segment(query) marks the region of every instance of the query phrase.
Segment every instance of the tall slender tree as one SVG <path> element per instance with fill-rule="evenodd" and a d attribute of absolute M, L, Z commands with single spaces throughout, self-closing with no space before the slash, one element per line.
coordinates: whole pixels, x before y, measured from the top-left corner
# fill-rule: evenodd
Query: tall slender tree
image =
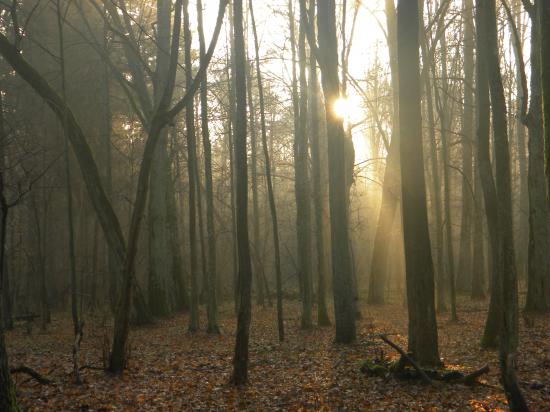
<path fill-rule="evenodd" d="M 540 45 L 541 67 L 542 96 L 543 102 L 543 121 L 544 131 L 545 153 L 545 171 L 548 189 L 547 192 L 550 193 L 550 3 L 546 0 L 537 0 L 539 9 L 541 41 Z"/>
<path fill-rule="evenodd" d="M 476 0 L 476 27 L 476 96 L 477 118 L 477 166 L 483 194 L 490 243 L 491 269 L 491 294 L 488 313 L 481 344 L 485 348 L 496 348 L 498 335 L 500 330 L 499 313 L 501 309 L 500 292 L 500 284 L 498 266 L 498 224 L 497 220 L 498 202 L 490 154 L 490 105 L 488 79 L 488 64 L 486 38 L 486 25 L 483 15 L 478 11 L 483 9 L 482 0 Z"/>
<path fill-rule="evenodd" d="M 466 291 L 471 287 L 473 270 L 472 261 L 472 244 L 474 204 L 472 189 L 473 185 L 473 154 L 474 116 L 474 49 L 473 0 L 464 0 L 462 9 L 463 17 L 463 30 L 464 80 L 464 94 L 461 129 L 462 179 L 461 195 L 462 201 L 459 256 L 457 270 L 457 289 L 462 292 Z"/>
<path fill-rule="evenodd" d="M 237 228 L 239 299 L 235 351 L 233 362 L 232 382 L 237 385 L 245 384 L 248 380 L 249 334 L 251 315 L 251 294 L 252 272 L 248 228 L 248 181 L 247 158 L 247 122 L 246 61 L 243 24 L 243 0 L 234 0 L 233 7 L 233 34 L 235 49 L 235 84 L 236 106 L 234 145 L 236 196 L 236 212 Z"/>
<path fill-rule="evenodd" d="M 3 95 L 0 92 L 0 194 L 0 210 L 1 214 L 0 227 L 0 410 L 10 412 L 20 411 L 17 403 L 15 387 L 11 377 L 6 346 L 4 329 L 5 325 L 3 312 L 5 307 L 4 301 L 7 297 L 4 292 L 5 278 L 6 274 L 5 253 L 6 236 L 7 230 L 8 205 L 5 193 L 4 158 L 5 154 L 4 147 L 6 140 L 6 133 L 4 115 Z"/>
<path fill-rule="evenodd" d="M 528 409 L 517 380 L 515 367 L 516 355 L 518 343 L 518 296 L 512 220 L 512 211 L 510 159 L 506 113 L 506 103 L 500 65 L 498 46 L 496 6 L 495 0 L 486 0 L 479 2 L 477 11 L 480 15 L 482 23 L 485 27 L 484 38 L 487 55 L 487 70 L 492 111 L 492 117 L 494 141 L 496 189 L 498 202 L 497 211 L 497 248 L 492 251 L 498 256 L 497 265 L 500 276 L 500 293 L 502 306 L 501 317 L 501 328 L 499 336 L 499 353 L 501 369 L 501 377 L 511 411 L 527 411 Z"/>
<path fill-rule="evenodd" d="M 531 20 L 531 40 L 530 65 L 531 69 L 530 82 L 529 110 L 525 119 L 528 131 L 528 169 L 529 220 L 528 273 L 528 287 L 525 305 L 525 311 L 543 311 L 550 310 L 550 256 L 547 252 L 550 246 L 550 211 L 546 193 L 546 186 L 544 170 L 544 148 L 542 118 L 541 73 L 541 51 L 539 11 L 536 5 L 526 2 L 526 8 Z"/>
<path fill-rule="evenodd" d="M 170 164 L 168 154 L 168 128 L 164 128 L 161 133 L 158 145 L 155 150 L 150 179 L 151 183 L 148 205 L 148 230 L 149 237 L 148 241 L 149 253 L 149 283 L 148 287 L 149 307 L 153 315 L 163 317 L 170 315 L 172 311 L 169 298 L 171 275 L 170 265 L 172 261 L 171 250 L 169 246 L 168 205 L 170 170 Z M 170 55 L 165 51 L 170 50 L 172 5 L 170 0 L 159 0 L 156 5 L 157 22 L 156 27 L 158 48 L 156 58 L 156 80 L 154 84 L 154 102 L 158 106 L 166 84 L 170 61 Z"/>
<path fill-rule="evenodd" d="M 279 234 L 278 216 L 276 207 L 274 191 L 271 173 L 271 161 L 268 148 L 265 106 L 264 88 L 262 80 L 262 73 L 260 65 L 259 43 L 253 6 L 253 0 L 249 0 L 249 8 L 253 33 L 255 56 L 255 63 L 259 98 L 262 147 L 265 161 L 265 172 L 268 195 L 268 200 L 270 209 L 273 235 L 274 255 L 275 273 L 276 271 L 277 316 L 278 334 L 280 342 L 284 340 L 284 328 L 282 290 L 282 281 Z"/>
<path fill-rule="evenodd" d="M 196 135 L 194 113 L 194 99 L 190 99 L 185 111 L 186 128 L 187 136 L 187 156 L 189 196 L 188 214 L 190 258 L 191 296 L 191 307 L 189 325 L 189 331 L 197 331 L 199 327 L 198 307 L 199 303 L 198 280 L 197 275 L 198 271 L 197 228 L 197 224 L 196 220 L 197 212 L 197 192 L 199 188 L 197 186 L 197 172 Z M 186 84 L 190 85 L 192 81 L 191 39 L 191 35 L 188 6 L 190 1 L 184 0 L 183 10 L 184 30 L 184 48 L 185 72 Z"/>
<path fill-rule="evenodd" d="M 307 58 L 306 53 L 306 29 L 304 20 L 300 18 L 298 44 L 299 85 L 298 124 L 295 137 L 295 190 L 297 214 L 298 259 L 302 282 L 302 313 L 301 328 L 306 329 L 312 328 L 312 291 L 311 268 L 311 218 L 309 178 L 308 155 L 308 137 L 307 133 L 308 115 L 308 87 L 306 73 Z"/>
<path fill-rule="evenodd" d="M 201 128 L 204 157 L 205 181 L 207 233 L 208 262 L 207 273 L 208 281 L 207 312 L 208 323 L 207 330 L 210 333 L 218 333 L 220 332 L 217 320 L 217 296 L 216 283 L 217 267 L 216 244 L 214 217 L 214 204 L 213 187 L 212 164 L 212 152 L 210 138 L 208 119 L 208 79 L 206 74 L 201 84 L 200 94 L 201 116 Z M 200 59 L 204 59 L 206 52 L 203 24 L 203 11 L 202 0 L 197 0 L 197 8 L 198 30 L 200 49 Z"/>
<path fill-rule="evenodd" d="M 398 90 L 396 12 L 394 0 L 385 0 L 385 12 L 388 31 L 387 39 L 390 62 L 393 110 L 392 117 L 392 136 L 386 162 L 382 191 L 382 198 L 374 240 L 368 296 L 368 303 L 375 304 L 381 304 L 385 303 L 387 280 L 389 274 L 388 265 L 388 257 L 391 240 L 391 234 L 394 227 L 399 204 L 400 185 L 399 178 L 399 136 L 398 113 Z"/>
<path fill-rule="evenodd" d="M 326 301 L 326 275 L 325 222 L 324 215 L 325 205 L 322 187 L 322 180 L 321 139 L 319 95 L 319 90 L 317 66 L 317 62 L 314 53 L 310 51 L 309 62 L 309 76 L 308 105 L 310 116 L 310 143 L 312 170 L 312 183 L 315 219 L 315 233 L 317 265 L 317 321 L 320 326 L 330 326 L 330 319 L 328 313 Z M 309 24 L 306 28 L 313 39 L 315 36 L 315 1 L 311 0 L 307 11 L 300 7 L 301 19 L 301 24 L 305 25 L 303 15 L 307 14 Z"/>
<path fill-rule="evenodd" d="M 419 46 L 420 20 L 418 3 L 407 0 L 399 0 L 397 8 L 398 70 L 399 82 L 399 121 L 401 136 L 401 174 L 404 236 L 409 327 L 409 350 L 417 360 L 423 364 L 440 364 L 434 297 L 434 275 L 428 227 L 425 184 L 423 168 L 421 104 L 419 58 Z"/>
<path fill-rule="evenodd" d="M 335 102 L 340 98 L 340 82 L 338 74 L 338 51 L 336 31 L 336 10 L 335 0 L 317 1 L 317 19 L 319 48 L 315 47 L 322 74 L 322 85 L 324 93 L 328 144 L 329 178 L 329 203 L 330 209 L 333 288 L 336 336 L 335 341 L 341 343 L 350 343 L 356 339 L 356 327 L 355 323 L 356 309 L 353 281 L 352 266 L 349 244 L 349 229 L 345 151 L 346 145 L 346 138 L 342 120 L 336 113 L 334 109 Z M 310 46 L 315 44 L 309 35 Z"/>

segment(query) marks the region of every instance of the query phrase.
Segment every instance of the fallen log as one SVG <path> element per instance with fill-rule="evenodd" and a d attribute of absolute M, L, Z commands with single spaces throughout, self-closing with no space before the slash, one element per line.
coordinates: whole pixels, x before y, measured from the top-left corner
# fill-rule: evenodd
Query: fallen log
<path fill-rule="evenodd" d="M 38 382 L 43 385 L 49 385 L 54 383 L 53 381 L 43 376 L 32 368 L 25 366 L 21 365 L 23 366 L 14 367 L 10 369 L 10 373 L 15 374 L 21 373 L 29 375 L 30 377 L 34 379 Z"/>
<path fill-rule="evenodd" d="M 479 383 L 477 379 L 481 376 L 489 372 L 489 366 L 487 365 L 470 373 L 465 374 L 459 371 L 449 370 L 424 369 L 408 354 L 400 347 L 389 339 L 385 334 L 375 335 L 388 345 L 397 351 L 401 356 L 398 361 L 383 360 L 383 356 L 373 362 L 367 361 L 362 364 L 361 371 L 372 376 L 385 377 L 393 376 L 398 379 L 419 379 L 427 384 L 431 384 L 435 381 L 439 381 L 447 383 L 458 383 L 470 386 Z M 405 366 L 412 365 L 412 369 Z"/>

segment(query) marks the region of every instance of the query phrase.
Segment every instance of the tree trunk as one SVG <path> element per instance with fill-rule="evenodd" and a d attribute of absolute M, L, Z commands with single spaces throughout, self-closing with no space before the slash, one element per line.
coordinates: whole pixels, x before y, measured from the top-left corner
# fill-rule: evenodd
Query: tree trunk
<path fill-rule="evenodd" d="M 4 188 L 4 168 L 5 158 L 4 148 L 6 134 L 4 122 L 4 117 L 3 98 L 0 92 L 0 132 L 1 136 L 0 143 L 0 410 L 10 412 L 20 411 L 17 404 L 15 387 L 11 378 L 8 362 L 4 332 L 5 316 L 4 311 L 7 306 L 5 300 L 10 297 L 4 291 L 6 271 L 5 256 L 8 210 L 8 205 L 5 197 Z"/>
<path fill-rule="evenodd" d="M 265 162 L 265 171 L 269 205 L 270 209 L 272 224 L 273 236 L 274 254 L 276 277 L 277 301 L 277 313 L 278 333 L 280 342 L 284 340 L 284 324 L 283 313 L 282 290 L 282 280 L 280 256 L 280 249 L 278 219 L 274 194 L 273 184 L 271 174 L 271 165 L 268 147 L 267 138 L 264 91 L 260 66 L 259 45 L 255 20 L 253 9 L 253 0 L 249 0 L 249 9 L 250 13 L 254 39 L 255 57 L 255 61 L 259 96 L 261 127 L 262 145 Z"/>
<path fill-rule="evenodd" d="M 486 39 L 487 35 L 485 31 L 486 23 L 480 13 L 476 11 L 476 82 L 477 129 L 478 154 L 477 159 L 481 185 L 483 193 L 489 236 L 491 262 L 490 266 L 491 280 L 491 294 L 487 318 L 481 344 L 485 348 L 496 348 L 498 336 L 500 331 L 500 321 L 499 314 L 501 310 L 500 287 L 498 256 L 498 200 L 490 157 L 490 114 L 489 110 L 490 106 L 488 79 L 488 63 Z M 483 8 L 481 2 L 486 0 L 476 0 L 476 9 Z"/>
<path fill-rule="evenodd" d="M 374 241 L 369 288 L 368 303 L 375 304 L 385 304 L 386 285 L 389 274 L 388 259 L 392 230 L 399 205 L 400 186 L 399 175 L 399 142 L 398 97 L 397 50 L 396 15 L 395 6 L 393 0 L 385 0 L 385 7 L 386 20 L 388 28 L 387 40 L 389 52 L 392 90 L 393 94 L 392 137 L 386 161 L 382 191 L 382 198 Z"/>
<path fill-rule="evenodd" d="M 421 364 L 440 364 L 434 296 L 434 276 L 428 225 L 425 182 L 423 169 L 424 161 L 422 144 L 421 96 L 419 66 L 419 48 L 420 20 L 418 3 L 407 0 L 399 0 L 397 10 L 398 63 L 399 87 L 399 129 L 402 135 L 400 150 L 401 156 L 401 170 L 404 244 L 405 250 L 407 294 L 409 325 L 409 350 Z"/>
<path fill-rule="evenodd" d="M 257 304 L 265 307 L 265 303 L 263 279 L 263 267 L 261 254 L 262 248 L 260 240 L 260 227 L 259 210 L 258 191 L 257 162 L 257 135 L 256 110 L 251 87 L 252 80 L 251 68 L 247 57 L 247 63 L 246 70 L 248 87 L 247 88 L 248 101 L 250 116 L 251 173 L 252 193 L 253 248 L 253 253 L 255 265 L 253 267 L 255 277 Z"/>
<path fill-rule="evenodd" d="M 297 214 L 296 218 L 298 253 L 298 269 L 302 283 L 302 308 L 301 329 L 308 329 L 312 328 L 312 292 L 311 269 L 311 218 L 309 181 L 308 148 L 308 138 L 306 130 L 308 113 L 308 87 L 306 75 L 306 29 L 303 18 L 300 21 L 298 43 L 299 83 L 298 125 L 295 136 L 295 193 Z"/>
<path fill-rule="evenodd" d="M 67 116 L 65 126 L 79 164 L 91 200 L 109 244 L 113 249 L 120 265 L 124 284 L 122 290 L 115 319 L 113 346 L 109 363 L 109 369 L 114 372 L 122 372 L 126 358 L 126 346 L 129 330 L 130 306 L 133 289 L 136 299 L 136 305 L 143 305 L 144 300 L 133 277 L 138 240 L 147 196 L 151 165 L 155 148 L 158 142 L 161 130 L 186 106 L 197 90 L 201 79 L 204 75 L 214 52 L 221 28 L 227 2 L 220 0 L 216 24 L 206 57 L 202 62 L 194 80 L 185 94 L 173 107 L 169 108 L 172 98 L 175 81 L 180 29 L 181 0 L 176 0 L 176 15 L 172 39 L 169 78 L 160 103 L 155 112 L 150 123 L 141 166 L 139 172 L 137 190 L 129 230 L 127 251 L 118 220 L 104 192 L 97 167 L 80 126 L 71 110 L 38 72 L 28 64 L 19 52 L 7 39 L 4 35 L 0 34 L 0 53 L 14 69 L 46 102 L 60 120 Z"/>
<path fill-rule="evenodd" d="M 545 171 L 547 187 L 547 193 L 550 193 L 550 102 L 550 16 L 550 3 L 546 0 L 537 0 L 540 16 L 540 25 L 541 41 L 540 45 L 541 67 L 541 73 L 543 109 L 544 142 L 545 146 Z"/>
<path fill-rule="evenodd" d="M 248 181 L 247 158 L 247 133 L 246 72 L 245 67 L 246 61 L 243 28 L 243 0 L 234 0 L 234 6 L 233 18 L 234 22 L 235 68 L 236 114 L 234 149 L 236 180 L 236 208 L 239 281 L 239 299 L 235 351 L 233 363 L 234 368 L 232 378 L 233 384 L 240 385 L 246 383 L 248 379 L 248 353 L 249 333 L 251 317 L 251 292 L 252 274 L 248 228 Z"/>
<path fill-rule="evenodd" d="M 82 332 L 82 324 L 79 318 L 78 307 L 78 290 L 76 268 L 75 239 L 75 234 L 73 212 L 73 200 L 71 174 L 69 140 L 67 136 L 63 135 L 65 174 L 67 211 L 69 266 L 71 297 L 71 312 L 73 327 L 74 339 L 75 343 L 73 347 L 73 361 L 75 378 L 77 384 L 81 384 L 80 373 L 78 363 L 78 354 Z M 59 41 L 59 59 L 61 75 L 61 88 L 63 101 L 66 102 L 66 88 L 65 57 L 64 35 L 62 15 L 61 1 L 57 0 L 56 5 L 56 12 Z M 63 130 L 66 130 L 66 114 L 63 120 Z"/>
<path fill-rule="evenodd" d="M 516 19 L 515 23 L 517 31 L 519 44 L 514 49 L 516 52 L 516 99 L 517 115 L 515 120 L 516 132 L 516 144 L 518 175 L 517 179 L 519 187 L 518 196 L 516 203 L 518 209 L 516 213 L 517 218 L 516 229 L 518 234 L 515 240 L 516 259 L 519 279 L 523 280 L 527 278 L 528 270 L 529 220 L 528 167 L 528 162 L 526 150 L 526 138 L 524 116 L 522 112 L 523 101 L 528 97 L 524 95 L 522 80 L 521 67 L 518 60 L 524 57 L 517 54 L 518 48 L 523 49 L 523 38 L 522 7 L 521 0 L 516 0 L 514 5 L 515 9 Z"/>
<path fill-rule="evenodd" d="M 348 201 L 345 152 L 346 140 L 342 119 L 337 116 L 334 110 L 334 104 L 340 96 L 340 82 L 338 76 L 338 67 L 335 4 L 335 0 L 319 1 L 317 7 L 318 36 L 319 46 L 317 50 L 322 76 L 322 84 L 324 93 L 328 142 L 329 176 L 329 197 L 331 233 L 333 288 L 336 333 L 335 340 L 339 343 L 349 343 L 354 341 L 356 337 L 356 327 L 355 323 L 356 309 L 352 275 L 352 265 L 349 244 L 348 219 Z"/>
<path fill-rule="evenodd" d="M 449 94 L 447 64 L 447 51 L 445 34 L 443 34 L 440 41 L 441 45 L 441 95 L 438 88 L 434 83 L 434 93 L 441 127 L 440 136 L 441 142 L 444 203 L 445 236 L 444 241 L 445 256 L 446 260 L 444 265 L 445 269 L 444 284 L 449 288 L 442 287 L 441 291 L 450 295 L 451 301 L 451 321 L 457 321 L 456 304 L 455 281 L 455 269 L 452 230 L 452 226 L 450 198 L 450 154 L 448 130 L 451 130 L 451 122 L 447 117 L 452 115 L 452 110 L 449 106 L 448 101 Z M 432 71 L 435 83 L 436 76 L 435 62 L 432 62 Z"/>
<path fill-rule="evenodd" d="M 471 300 L 482 300 L 486 298 L 485 269 L 485 254 L 488 253 L 485 249 L 484 224 L 483 214 L 484 212 L 483 196 L 480 179 L 478 163 L 476 154 L 475 159 L 475 169 L 473 173 L 473 177 L 475 198 L 474 209 L 473 244 L 471 290 Z M 477 136 L 475 145 L 477 148 Z"/>
<path fill-rule="evenodd" d="M 428 51 L 424 32 L 420 33 L 420 44 L 422 52 L 422 59 L 424 68 L 422 71 L 422 79 L 424 84 L 426 95 L 426 105 L 428 121 L 429 138 L 432 180 L 432 202 L 434 211 L 435 229 L 435 267 L 437 294 L 437 308 L 438 312 L 445 312 L 447 309 L 445 289 L 445 281 L 444 258 L 443 222 L 441 206 L 441 185 L 439 171 L 439 163 L 436 143 L 434 105 L 432 90 L 432 85 L 429 73 L 429 68 L 432 64 L 429 60 Z"/>
<path fill-rule="evenodd" d="M 229 63 L 227 66 L 227 72 L 229 92 L 228 140 L 229 161 L 230 169 L 230 198 L 232 231 L 233 243 L 232 241 L 233 263 L 233 285 L 235 313 L 238 313 L 239 299 L 239 287 L 238 248 L 236 214 L 236 181 L 235 183 L 236 175 L 234 153 L 233 149 L 235 137 L 236 113 L 235 95 L 236 91 L 235 64 L 235 40 L 233 35 L 234 31 L 233 8 L 233 4 L 231 1 L 229 4 L 230 10 L 229 27 L 230 35 L 229 34 L 230 51 L 227 53 L 230 54 Z"/>
<path fill-rule="evenodd" d="M 188 199 L 188 209 L 190 260 L 191 294 L 191 307 L 189 323 L 189 332 L 196 332 L 199 328 L 199 319 L 198 308 L 199 304 L 198 283 L 197 275 L 198 273 L 198 261 L 197 238 L 196 234 L 197 224 L 196 220 L 197 212 L 197 200 L 196 196 L 199 189 L 197 186 L 197 172 L 196 139 L 194 119 L 194 99 L 191 99 L 185 110 L 185 117 L 187 136 L 187 156 L 189 196 Z M 186 84 L 190 84 L 192 80 L 191 37 L 190 25 L 188 8 L 189 0 L 184 0 L 183 12 L 184 20 L 184 47 Z"/>
<path fill-rule="evenodd" d="M 496 189 L 498 201 L 497 217 L 498 227 L 497 231 L 498 245 L 498 250 L 494 251 L 498 258 L 498 269 L 500 273 L 500 287 L 502 310 L 499 315 L 501 319 L 500 347 L 499 352 L 501 368 L 501 377 L 508 401 L 509 406 L 512 411 L 527 411 L 528 409 L 517 381 L 515 360 L 518 343 L 518 299 L 512 218 L 512 207 L 510 161 L 506 113 L 506 104 L 500 66 L 497 32 L 496 0 L 488 0 L 477 6 L 485 27 L 484 39 L 486 43 L 488 75 L 493 119 L 493 127 L 496 173 Z"/>
<path fill-rule="evenodd" d="M 526 311 L 550 311 L 550 255 L 548 251 L 550 247 L 550 211 L 547 199 L 544 167 L 544 144 L 542 130 L 541 67 L 539 14 L 537 7 L 533 7 L 528 10 L 531 20 L 531 45 L 530 106 L 527 121 L 529 140 L 528 144 L 529 156 L 528 190 L 529 194 L 529 237 L 528 260 L 528 287 L 525 307 Z"/>
<path fill-rule="evenodd" d="M 168 189 L 170 177 L 170 165 L 167 151 L 168 137 L 168 131 L 165 127 L 161 132 L 159 142 L 155 150 L 150 179 L 151 187 L 149 194 L 148 226 L 149 230 L 149 286 L 148 290 L 150 311 L 155 316 L 166 317 L 171 314 L 172 310 L 168 296 L 168 292 L 171 288 L 171 270 L 170 265 L 172 263 L 171 250 L 169 243 L 168 214 Z M 156 39 L 158 46 L 156 61 L 156 78 L 154 94 L 155 105 L 159 104 L 166 83 L 170 60 L 170 55 L 165 51 L 170 49 L 171 25 L 171 2 L 167 0 L 158 0 L 156 7 L 157 18 L 156 31 Z"/>
<path fill-rule="evenodd" d="M 214 218 L 214 207 L 211 146 L 208 121 L 208 109 L 207 78 L 206 75 L 201 84 L 200 96 L 201 108 L 201 127 L 204 156 L 205 182 L 207 234 L 208 259 L 207 276 L 209 279 L 209 287 L 207 299 L 207 332 L 219 334 L 220 332 L 217 319 L 218 310 L 217 305 L 216 275 L 217 271 L 216 254 L 216 244 Z M 206 54 L 203 25 L 202 0 L 197 0 L 198 31 L 200 47 L 200 56 L 202 60 Z"/>
<path fill-rule="evenodd" d="M 318 281 L 317 300 L 317 321 L 319 326 L 330 326 L 330 319 L 328 313 L 326 301 L 326 261 L 324 211 L 324 203 L 321 179 L 321 154 L 320 139 L 321 135 L 319 126 L 320 122 L 319 115 L 320 111 L 319 100 L 319 91 L 317 67 L 317 62 L 314 53 L 310 51 L 309 68 L 309 78 L 308 103 L 310 118 L 310 144 L 312 168 L 313 196 L 315 219 L 315 233 Z M 315 1 L 312 0 L 307 11 L 300 9 L 300 13 L 308 14 L 309 27 L 305 28 L 315 37 Z M 303 24 L 303 18 L 300 23 Z"/>
<path fill-rule="evenodd" d="M 464 98 L 461 133 L 462 165 L 462 184 L 461 193 L 462 203 L 459 256 L 457 272 L 457 291 L 466 292 L 472 285 L 474 267 L 472 263 L 472 232 L 477 229 L 472 224 L 475 212 L 473 212 L 474 204 L 472 189 L 474 185 L 472 161 L 473 151 L 472 152 L 474 129 L 474 40 L 473 13 L 473 0 L 465 0 L 463 5 L 464 39 L 463 51 L 464 55 Z"/>

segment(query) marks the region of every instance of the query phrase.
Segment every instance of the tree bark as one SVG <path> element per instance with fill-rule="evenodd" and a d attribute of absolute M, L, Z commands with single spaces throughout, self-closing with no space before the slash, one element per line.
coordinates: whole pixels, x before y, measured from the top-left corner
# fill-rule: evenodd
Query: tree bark
<path fill-rule="evenodd" d="M 207 233 L 208 261 L 207 273 L 206 275 L 209 279 L 209 287 L 207 299 L 207 332 L 219 334 L 220 332 L 217 319 L 218 312 L 217 303 L 217 284 L 216 237 L 214 219 L 214 207 L 213 188 L 212 165 L 212 154 L 208 121 L 208 102 L 207 77 L 205 76 L 201 84 L 200 94 L 201 112 L 201 127 L 204 157 L 205 182 Z M 198 31 L 200 47 L 200 56 L 201 60 L 204 58 L 206 51 L 204 36 L 203 24 L 202 1 L 197 0 Z"/>
<path fill-rule="evenodd" d="M 234 30 L 233 34 L 235 47 L 235 78 L 236 108 L 234 149 L 236 180 L 236 208 L 239 281 L 239 299 L 235 351 L 233 363 L 233 368 L 232 382 L 237 385 L 242 385 L 248 381 L 248 349 L 251 314 L 251 294 L 252 272 L 248 228 L 248 181 L 247 158 L 247 109 L 246 74 L 245 67 L 246 61 L 243 28 L 243 0 L 234 0 L 233 9 Z"/>
<path fill-rule="evenodd" d="M 310 119 L 310 142 L 312 176 L 311 174 L 315 219 L 315 235 L 318 279 L 317 292 L 317 322 L 319 326 L 330 326 L 331 322 L 328 313 L 326 301 L 326 260 L 324 212 L 324 202 L 322 186 L 321 168 L 322 168 L 320 139 L 321 139 L 319 114 L 321 109 L 319 105 L 319 89 L 317 67 L 317 62 L 314 53 L 310 50 L 309 67 L 309 78 L 308 103 Z M 311 0 L 309 6 L 308 10 L 304 10 L 301 4 L 300 9 L 300 13 L 308 16 L 309 27 L 304 28 L 311 33 L 311 37 L 315 38 L 315 1 Z M 305 20 L 301 17 L 301 26 Z"/>
<path fill-rule="evenodd" d="M 423 30 L 420 35 L 420 45 L 422 52 L 422 60 L 424 68 L 421 76 L 424 84 L 426 95 L 426 105 L 428 121 L 429 138 L 432 180 L 432 202 L 434 211 L 435 235 L 435 268 L 437 295 L 437 308 L 438 312 L 443 312 L 447 311 L 445 288 L 444 249 L 442 208 L 441 191 L 441 184 L 439 170 L 439 162 L 436 142 L 434 104 L 432 90 L 432 82 L 430 78 L 429 71 L 431 64 L 425 35 Z"/>
<path fill-rule="evenodd" d="M 8 206 L 4 191 L 4 145 L 6 141 L 6 135 L 4 121 L 3 97 L 0 92 L 0 132 L 1 136 L 0 143 L 0 410 L 10 412 L 20 411 L 17 404 L 15 387 L 11 378 L 4 333 L 5 326 L 4 325 L 5 314 L 3 313 L 6 307 L 5 301 L 8 297 L 4 290 L 6 273 L 5 256 L 7 226 L 8 212 Z"/>
<path fill-rule="evenodd" d="M 385 11 L 388 30 L 387 40 L 389 52 L 391 76 L 391 80 L 393 95 L 392 136 L 386 162 L 382 191 L 382 198 L 374 241 L 369 287 L 368 304 L 384 304 L 385 300 L 387 279 L 389 275 L 388 260 L 388 254 L 390 246 L 392 230 L 399 205 L 400 188 L 399 171 L 399 150 L 398 91 L 397 54 L 396 12 L 393 0 L 385 0 Z"/>
<path fill-rule="evenodd" d="M 273 235 L 274 254 L 276 277 L 277 301 L 277 320 L 279 341 L 284 341 L 284 324 L 283 311 L 282 288 L 282 278 L 280 256 L 280 248 L 278 219 L 271 173 L 271 164 L 268 147 L 265 111 L 265 105 L 264 90 L 262 80 L 262 75 L 260 65 L 259 44 L 253 8 L 253 0 L 249 0 L 249 8 L 253 32 L 255 53 L 255 61 L 259 98 L 262 145 L 265 162 L 265 171 L 268 194 L 268 199 L 271 216 Z"/>
<path fill-rule="evenodd" d="M 537 0 L 540 16 L 540 23 L 541 43 L 540 47 L 541 65 L 541 73 L 543 109 L 544 140 L 545 146 L 545 171 L 547 187 L 547 193 L 550 193 L 550 102 L 550 16 L 550 5 L 548 1 L 544 0 Z"/>
<path fill-rule="evenodd" d="M 498 201 L 497 217 L 498 227 L 497 231 L 498 249 L 494 252 L 498 257 L 498 269 L 500 273 L 500 290 L 502 306 L 502 310 L 499 315 L 501 319 L 501 327 L 499 353 L 501 368 L 501 376 L 510 409 L 514 411 L 527 411 L 528 409 L 517 380 L 515 360 L 518 343 L 518 306 L 517 275 L 515 262 L 514 241 L 512 222 L 512 207 L 510 161 L 506 113 L 506 104 L 500 66 L 497 32 L 496 0 L 485 0 L 482 5 L 478 3 L 478 11 L 483 19 L 482 24 L 486 26 L 484 39 L 486 43 L 488 75 L 492 111 L 496 174 L 496 189 Z"/>
<path fill-rule="evenodd" d="M 464 39 L 463 51 L 464 57 L 464 97 L 461 132 L 462 166 L 462 184 L 461 193 L 462 203 L 459 256 L 457 272 L 457 291 L 466 292 L 472 285 L 472 274 L 474 270 L 472 262 L 472 236 L 474 228 L 472 224 L 475 218 L 473 210 L 475 206 L 471 187 L 474 186 L 473 173 L 473 161 L 474 109 L 474 38 L 473 15 L 473 0 L 465 0 L 463 5 Z"/>
<path fill-rule="evenodd" d="M 498 256 L 498 201 L 490 155 L 490 107 L 488 79 L 488 63 L 486 39 L 487 35 L 485 17 L 478 11 L 483 9 L 483 0 L 476 0 L 476 95 L 477 117 L 477 164 L 483 193 L 489 236 L 490 249 L 491 293 L 488 313 L 481 344 L 485 348 L 496 348 L 500 327 L 499 314 L 501 310 L 499 269 Z"/>
<path fill-rule="evenodd" d="M 188 221 L 190 257 L 191 305 L 189 324 L 189 332 L 196 332 L 199 328 L 199 320 L 198 307 L 199 303 L 198 280 L 197 276 L 198 270 L 198 261 L 197 238 L 196 234 L 197 226 L 196 218 L 197 214 L 197 202 L 196 197 L 198 189 L 196 172 L 197 172 L 196 140 L 194 118 L 194 99 L 191 99 L 185 110 L 185 118 L 187 137 L 187 157 L 188 179 Z M 186 84 L 190 84 L 192 80 L 191 37 L 190 25 L 188 8 L 189 0 L 184 0 L 183 10 L 184 30 L 184 48 L 185 72 Z"/>
<path fill-rule="evenodd" d="M 308 155 L 308 136 L 306 131 L 308 112 L 308 87 L 306 75 L 306 29 L 304 20 L 300 19 L 298 42 L 298 56 L 299 68 L 298 125 L 295 136 L 295 193 L 297 214 L 296 218 L 298 253 L 298 268 L 302 282 L 302 308 L 301 329 L 308 329 L 312 328 L 312 292 L 311 269 L 311 218 L 309 178 Z"/>
<path fill-rule="evenodd" d="M 402 136 L 400 149 L 401 157 L 401 173 L 403 216 L 403 226 L 406 268 L 407 297 L 409 322 L 409 351 L 418 362 L 425 365 L 440 363 L 438 348 L 438 343 L 434 296 L 434 275 L 428 226 L 425 183 L 423 166 L 421 104 L 419 61 L 419 48 L 420 20 L 418 3 L 407 0 L 399 0 L 397 10 L 398 65 L 399 85 L 399 128 Z"/>
<path fill-rule="evenodd" d="M 526 311 L 550 311 L 550 255 L 548 251 L 550 247 L 550 211 L 546 193 L 544 148 L 542 114 L 541 77 L 541 48 L 539 18 L 537 6 L 532 6 L 528 11 L 531 21 L 531 52 L 530 99 L 529 110 L 526 121 L 528 130 L 529 171 L 528 176 L 529 211 L 528 281 L 528 287 L 525 306 Z"/>
<path fill-rule="evenodd" d="M 324 93 L 328 142 L 329 176 L 329 197 L 331 232 L 332 266 L 333 289 L 336 333 L 335 340 L 339 343 L 352 343 L 356 338 L 356 328 L 355 321 L 356 311 L 355 296 L 353 287 L 352 266 L 349 244 L 348 217 L 348 202 L 345 149 L 346 145 L 346 138 L 342 119 L 337 116 L 334 110 L 334 104 L 340 96 L 340 82 L 338 76 L 337 38 L 336 33 L 335 0 L 319 1 L 317 7 L 318 38 L 319 46 L 317 50 L 322 76 L 322 85 Z"/>

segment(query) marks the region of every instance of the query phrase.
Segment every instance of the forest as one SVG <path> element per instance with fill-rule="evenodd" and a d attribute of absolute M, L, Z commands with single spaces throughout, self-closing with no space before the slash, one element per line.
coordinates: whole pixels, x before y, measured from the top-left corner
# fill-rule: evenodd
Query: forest
<path fill-rule="evenodd" d="M 25 411 L 203 410 L 550 411 L 550 0 L 0 0 L 0 412 Z"/>

